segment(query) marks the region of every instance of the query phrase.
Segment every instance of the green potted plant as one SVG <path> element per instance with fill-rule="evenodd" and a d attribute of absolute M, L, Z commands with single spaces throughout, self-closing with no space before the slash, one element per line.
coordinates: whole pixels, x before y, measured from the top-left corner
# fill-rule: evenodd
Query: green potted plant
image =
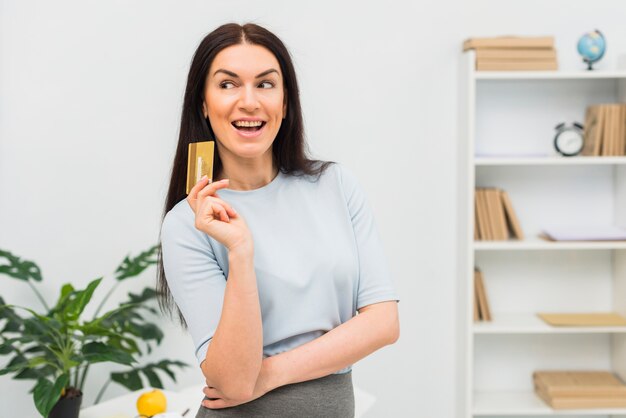
<path fill-rule="evenodd" d="M 100 303 L 91 319 L 83 319 L 82 315 L 103 278 L 94 279 L 83 289 L 76 289 L 70 283 L 64 284 L 54 305 L 49 306 L 35 286 L 35 282 L 42 282 L 41 270 L 34 262 L 20 259 L 9 252 L 0 249 L 0 275 L 5 275 L 26 283 L 34 292 L 43 307 L 43 312 L 39 313 L 32 309 L 7 304 L 0 295 L 0 355 L 13 356 L 0 371 L 0 375 L 13 374 L 12 379 L 32 379 L 37 381 L 31 390 L 36 408 L 43 417 L 77 418 L 82 400 L 82 393 L 90 365 L 95 363 L 110 362 L 128 366 L 127 370 L 112 372 L 96 398 L 96 404 L 110 383 L 115 382 L 133 391 L 145 387 L 142 375 L 151 387 L 164 388 L 156 371 L 161 371 L 175 381 L 174 367 L 186 367 L 185 363 L 173 360 L 164 360 L 139 366 L 136 358 L 152 351 L 152 347 L 161 343 L 163 334 L 157 325 L 145 318 L 145 314 L 157 314 L 154 304 L 156 297 L 156 291 L 148 287 L 138 294 L 128 293 L 128 299 L 113 310 L 100 314 L 105 303 L 121 282 L 139 275 L 149 266 L 156 263 L 157 245 L 133 258 L 126 256 L 115 272 L 115 281 Z"/>

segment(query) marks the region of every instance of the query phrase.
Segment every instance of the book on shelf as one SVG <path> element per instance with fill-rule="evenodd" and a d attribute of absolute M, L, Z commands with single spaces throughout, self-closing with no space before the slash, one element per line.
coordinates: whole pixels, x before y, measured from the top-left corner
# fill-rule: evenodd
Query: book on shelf
<path fill-rule="evenodd" d="M 476 52 L 475 70 L 480 71 L 552 71 L 558 69 L 557 55 L 555 50 L 553 37 L 523 37 L 503 36 L 505 37 L 481 38 L 470 38 L 464 42 L 463 47 L 464 52 L 473 48 Z"/>
<path fill-rule="evenodd" d="M 546 404 L 555 409 L 599 408 L 626 407 L 626 385 L 616 376 L 612 373 L 607 371 L 534 371 L 533 376 L 533 384 L 535 392 Z"/>
<path fill-rule="evenodd" d="M 475 188 L 475 215 L 474 236 L 476 240 L 507 240 L 510 238 L 519 239 L 523 239 L 524 235 L 509 196 L 505 191 L 495 188 Z"/>
<path fill-rule="evenodd" d="M 513 60 L 509 61 L 505 60 L 491 60 L 487 61 L 483 60 L 477 60 L 476 65 L 476 70 L 479 71 L 551 71 L 558 70 L 558 63 L 554 60 L 541 60 L 536 60 L 521 61 Z"/>
<path fill-rule="evenodd" d="M 487 296 L 486 289 L 482 273 L 479 269 L 475 268 L 474 273 L 474 321 L 491 321 L 492 317 Z"/>
<path fill-rule="evenodd" d="M 626 155 L 626 104 L 618 103 L 612 104 L 604 104 L 588 106 L 585 113 L 584 136 L 584 144 L 582 155 L 591 156 L 622 156 Z"/>
<path fill-rule="evenodd" d="M 519 61 L 556 60 L 557 57 L 555 49 L 551 48 L 542 49 L 522 48 L 484 48 L 482 49 L 476 49 L 476 59 L 484 62 L 505 60 L 508 61 Z"/>
<path fill-rule="evenodd" d="M 618 313 L 612 312 L 596 312 L 592 313 L 539 313 L 537 314 L 543 321 L 552 326 L 573 326 L 577 327 L 608 326 L 626 326 L 626 319 Z"/>
<path fill-rule="evenodd" d="M 626 240 L 626 228 L 612 225 L 586 226 L 582 225 L 567 226 L 544 228 L 543 233 L 539 236 L 551 241 L 621 241 Z"/>
<path fill-rule="evenodd" d="M 472 49 L 495 48 L 501 49 L 506 48 L 533 49 L 554 49 L 554 37 L 550 36 L 532 37 L 510 36 L 501 36 L 497 37 L 469 38 L 463 42 L 463 52 Z"/>

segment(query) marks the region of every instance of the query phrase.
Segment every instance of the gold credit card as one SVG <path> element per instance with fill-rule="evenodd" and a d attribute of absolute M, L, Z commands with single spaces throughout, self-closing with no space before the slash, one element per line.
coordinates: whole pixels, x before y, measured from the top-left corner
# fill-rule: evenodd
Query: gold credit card
<path fill-rule="evenodd" d="M 188 154 L 186 193 L 189 194 L 191 190 L 200 179 L 206 174 L 211 182 L 212 181 L 213 173 L 214 141 L 207 141 L 203 142 L 189 143 Z"/>

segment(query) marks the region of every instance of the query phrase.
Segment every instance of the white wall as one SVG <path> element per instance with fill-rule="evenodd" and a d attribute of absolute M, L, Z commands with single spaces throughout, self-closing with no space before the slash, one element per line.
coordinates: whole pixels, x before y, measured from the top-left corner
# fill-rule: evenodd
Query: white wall
<path fill-rule="evenodd" d="M 461 41 L 468 36 L 555 34 L 562 68 L 581 68 L 574 46 L 580 33 L 597 27 L 608 37 L 608 53 L 597 69 L 613 68 L 618 53 L 626 53 L 626 2 L 610 1 L 585 2 L 578 0 L 500 2 L 496 1 L 397 1 L 393 2 L 333 1 L 301 2 L 270 0 L 262 1 L 66 1 L 0 0 L 0 247 L 38 263 L 44 272 L 43 292 L 52 300 L 66 280 L 81 285 L 113 270 L 128 252 L 135 254 L 155 243 L 176 139 L 185 78 L 193 51 L 206 33 L 228 21 L 261 23 L 284 40 L 294 58 L 299 79 L 308 137 L 315 156 L 342 162 L 355 171 L 370 195 L 400 296 L 401 338 L 397 344 L 381 350 L 354 366 L 354 383 L 379 398 L 368 417 L 453 417 L 455 390 L 455 233 L 456 67 Z M 0 376 L 0 411 L 26 417 L 37 415 L 27 391 L 32 384 L 14 381 Z M 194 365 L 190 340 L 173 325 L 165 323 L 167 338 L 154 357 L 180 358 Z M 27 286 L 1 276 L 0 294 L 12 303 L 37 305 Z M 106 375 L 106 367 L 93 368 L 87 385 L 86 406 L 92 402 Z M 176 389 L 201 381 L 197 368 L 181 374 L 177 385 L 167 380 L 167 388 Z M 123 388 L 110 386 L 106 398 L 125 392 Z M 137 282 L 115 294 L 120 300 Z M 148 273 L 142 284 L 152 283 Z"/>

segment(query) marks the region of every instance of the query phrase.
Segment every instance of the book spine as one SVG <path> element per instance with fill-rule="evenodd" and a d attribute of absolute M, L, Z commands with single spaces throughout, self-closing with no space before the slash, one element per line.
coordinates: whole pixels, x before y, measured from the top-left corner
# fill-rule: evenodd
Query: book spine
<path fill-rule="evenodd" d="M 476 60 L 476 70 L 479 71 L 550 71 L 558 69 L 558 63 L 554 60 L 518 61 L 486 61 Z"/>
<path fill-rule="evenodd" d="M 504 61 L 509 60 L 513 61 L 526 60 L 532 61 L 535 60 L 557 60 L 556 49 L 507 49 L 495 48 L 493 49 L 476 49 L 476 59 L 481 61 L 500 60 Z"/>
<path fill-rule="evenodd" d="M 496 37 L 494 38 L 475 38 L 466 40 L 463 45 L 463 50 L 486 48 L 505 48 L 542 49 L 554 49 L 554 37 Z"/>

